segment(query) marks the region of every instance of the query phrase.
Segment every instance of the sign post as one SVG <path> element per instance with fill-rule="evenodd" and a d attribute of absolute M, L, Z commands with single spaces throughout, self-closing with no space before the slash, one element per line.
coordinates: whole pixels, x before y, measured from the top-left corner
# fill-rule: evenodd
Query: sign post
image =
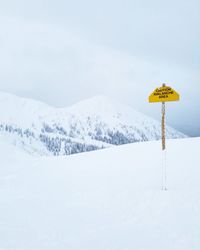
<path fill-rule="evenodd" d="M 162 150 L 165 150 L 166 148 L 166 144 L 165 129 L 165 102 L 162 102 Z"/>
<path fill-rule="evenodd" d="M 162 137 L 162 145 L 163 159 L 162 170 L 163 168 L 162 175 L 162 190 L 167 190 L 166 179 L 167 181 L 166 164 L 166 142 L 165 123 L 165 117 L 166 111 L 165 102 L 174 101 L 179 101 L 180 97 L 178 93 L 170 87 L 163 84 L 162 87 L 158 88 L 157 87 L 149 97 L 149 102 L 152 103 L 157 102 L 161 102 L 162 104 L 161 108 L 162 116 L 161 128 L 162 134 L 161 139 Z"/>

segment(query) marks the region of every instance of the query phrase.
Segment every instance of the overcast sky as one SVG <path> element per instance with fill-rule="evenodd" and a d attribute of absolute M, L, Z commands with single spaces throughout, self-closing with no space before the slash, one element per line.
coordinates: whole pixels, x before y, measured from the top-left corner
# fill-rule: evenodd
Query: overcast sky
<path fill-rule="evenodd" d="M 14 93 L 21 96 L 37 99 L 58 107 L 68 106 L 86 98 L 98 95 L 106 95 L 130 105 L 135 109 L 159 119 L 160 115 L 160 104 L 148 104 L 147 99 L 149 94 L 164 82 L 176 89 L 181 94 L 181 101 L 176 103 L 169 103 L 167 107 L 168 111 L 167 115 L 168 123 L 181 131 L 191 135 L 200 135 L 200 17 L 199 13 L 200 2 L 195 0 L 185 1 L 125 0 L 121 1 L 113 0 L 75 0 L 71 1 L 65 0 L 36 0 L 32 1 L 22 0 L 0 0 L 0 90 Z"/>

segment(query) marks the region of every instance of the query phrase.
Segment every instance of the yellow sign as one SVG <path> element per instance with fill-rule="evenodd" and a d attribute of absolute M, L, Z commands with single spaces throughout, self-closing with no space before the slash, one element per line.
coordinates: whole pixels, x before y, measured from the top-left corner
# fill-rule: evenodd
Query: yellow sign
<path fill-rule="evenodd" d="M 170 87 L 166 86 L 162 86 L 164 87 L 157 88 L 149 97 L 149 102 L 164 102 L 175 101 L 179 101 L 180 98 L 178 93 Z"/>

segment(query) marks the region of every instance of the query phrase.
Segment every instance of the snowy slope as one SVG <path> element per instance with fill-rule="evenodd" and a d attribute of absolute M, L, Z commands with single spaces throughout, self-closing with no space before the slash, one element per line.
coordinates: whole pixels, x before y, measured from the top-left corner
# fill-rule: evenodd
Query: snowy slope
<path fill-rule="evenodd" d="M 0 92 L 0 135 L 8 137 L 10 142 L 19 146 L 31 154 L 42 155 L 61 155 L 70 154 L 104 148 L 114 145 L 118 145 L 135 142 L 142 141 L 156 140 L 160 138 L 160 123 L 128 107 L 106 97 L 96 97 L 86 100 L 68 108 L 60 109 L 54 108 L 40 102 L 31 100 Z M 171 128 L 167 127 L 167 138 L 179 138 L 186 136 Z"/>
<path fill-rule="evenodd" d="M 200 174 L 200 160 L 199 156 L 200 138 L 193 139 L 167 140 L 167 155 L 168 191 L 161 191 L 161 158 L 160 142 L 137 143 L 86 153 L 65 157 L 50 157 L 36 158 L 17 151 L 17 147 L 6 146 L 0 141 L 1 162 L 0 177 L 0 249 L 5 250 L 56 250 L 80 250 L 84 249 L 91 250 L 103 250 L 107 249 L 122 250 L 161 250 L 200 250 L 200 204 L 199 200 L 200 186 L 199 178 Z"/>

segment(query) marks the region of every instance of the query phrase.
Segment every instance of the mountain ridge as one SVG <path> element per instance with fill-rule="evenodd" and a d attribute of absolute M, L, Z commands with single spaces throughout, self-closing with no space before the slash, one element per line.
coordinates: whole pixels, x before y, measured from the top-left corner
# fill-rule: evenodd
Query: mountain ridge
<path fill-rule="evenodd" d="M 8 93 L 0 92 L 0 134 L 9 135 L 11 143 L 16 144 L 23 148 L 27 151 L 34 154 L 45 155 L 51 154 L 58 155 L 64 155 L 94 150 L 111 146 L 142 141 L 156 140 L 160 139 L 160 123 L 153 119 L 135 110 L 128 106 L 104 96 L 96 96 L 80 102 L 69 107 L 63 108 L 54 108 L 42 102 L 26 98 L 22 98 Z M 185 137 L 185 135 L 167 126 L 166 133 L 168 138 L 178 138 Z"/>

